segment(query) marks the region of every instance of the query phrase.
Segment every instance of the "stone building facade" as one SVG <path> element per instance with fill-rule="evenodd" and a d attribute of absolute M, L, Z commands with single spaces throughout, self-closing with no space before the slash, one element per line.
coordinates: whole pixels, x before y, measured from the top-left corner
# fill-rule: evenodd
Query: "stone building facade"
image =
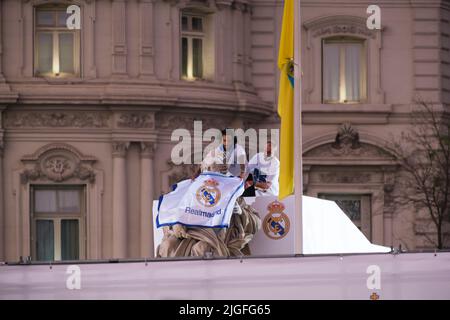
<path fill-rule="evenodd" d="M 0 0 L 0 261 L 15 261 L 28 256 L 35 260 L 91 259 L 149 257 L 153 255 L 151 214 L 152 200 L 168 190 L 171 183 L 187 176 L 190 168 L 171 164 L 172 130 L 179 128 L 193 129 L 194 120 L 202 120 L 203 128 L 278 128 L 279 122 L 276 113 L 278 71 L 276 66 L 283 2 L 279 0 Z M 395 208 L 394 203 L 398 166 L 388 146 L 389 141 L 411 126 L 409 117 L 414 98 L 418 94 L 447 110 L 450 104 L 449 2 L 436 0 L 380 0 L 382 30 L 368 30 L 366 8 L 374 1 L 340 0 L 302 0 L 303 136 L 305 194 L 337 200 L 373 243 L 418 249 L 430 247 L 422 233 L 433 235 L 428 222 L 410 208 Z M 72 30 L 64 26 L 66 8 L 71 5 L 80 6 L 81 28 Z"/>

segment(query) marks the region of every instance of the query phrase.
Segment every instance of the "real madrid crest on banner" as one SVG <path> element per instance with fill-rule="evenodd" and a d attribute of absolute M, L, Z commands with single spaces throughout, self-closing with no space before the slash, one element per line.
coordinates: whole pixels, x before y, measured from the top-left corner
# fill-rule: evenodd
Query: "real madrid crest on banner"
<path fill-rule="evenodd" d="M 283 212 L 285 207 L 280 201 L 274 201 L 269 204 L 267 208 L 269 212 L 264 219 L 263 224 L 263 229 L 265 234 L 270 238 L 276 240 L 284 238 L 288 234 L 290 227 L 290 222 L 288 216 Z"/>
<path fill-rule="evenodd" d="M 206 207 L 212 207 L 216 205 L 219 201 L 221 197 L 221 193 L 219 189 L 216 187 L 220 184 L 219 183 L 218 181 L 212 178 L 209 179 L 204 181 L 203 185 L 199 188 L 197 189 L 196 196 L 197 201 L 202 205 Z"/>

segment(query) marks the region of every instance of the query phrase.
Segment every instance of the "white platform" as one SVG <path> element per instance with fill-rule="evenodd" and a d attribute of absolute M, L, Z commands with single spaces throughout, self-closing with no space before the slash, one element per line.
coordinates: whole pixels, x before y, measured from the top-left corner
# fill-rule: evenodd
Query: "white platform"
<path fill-rule="evenodd" d="M 342 256 L 319 256 L 282 258 L 246 259 L 212 260 L 153 262 L 147 264 L 143 262 L 131 263 L 79 264 L 81 271 L 81 290 L 67 290 L 66 285 L 68 265 L 40 266 L 0 266 L 0 299 L 199 299 L 203 301 L 214 299 L 357 299 L 367 300 L 374 291 L 382 299 L 450 299 L 450 253 L 445 253 L 381 254 Z M 381 290 L 374 290 L 367 288 L 367 267 L 375 264 L 380 268 Z"/>
<path fill-rule="evenodd" d="M 377 253 L 390 252 L 391 248 L 372 244 L 339 207 L 334 201 L 325 200 L 306 196 L 303 196 L 303 254 L 310 254 L 360 253 Z M 262 229 L 258 232 L 250 243 L 252 254 L 257 255 L 270 255 L 291 254 L 295 253 L 294 243 L 295 233 L 295 224 L 294 197 L 290 196 L 283 200 L 282 202 L 285 207 L 284 213 L 289 217 L 290 223 L 290 229 L 286 236 L 280 239 L 272 239 L 267 236 Z M 263 221 L 268 212 L 267 206 L 278 198 L 270 196 L 265 197 L 245 198 L 247 203 L 253 206 L 258 212 Z M 154 227 L 154 243 L 155 251 L 161 240 L 163 235 L 162 230 Z M 154 214 L 154 226 L 156 226 L 157 201 L 155 201 L 153 210 Z"/>

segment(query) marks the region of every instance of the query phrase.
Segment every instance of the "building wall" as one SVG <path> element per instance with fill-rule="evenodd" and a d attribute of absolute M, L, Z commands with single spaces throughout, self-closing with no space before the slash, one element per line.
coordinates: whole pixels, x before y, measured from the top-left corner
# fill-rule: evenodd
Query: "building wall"
<path fill-rule="evenodd" d="M 152 256 L 151 199 L 168 190 L 171 183 L 187 176 L 191 167 L 170 164 L 170 155 L 174 142 L 169 138 L 175 128 L 193 129 L 193 120 L 203 120 L 203 129 L 228 127 L 277 128 L 276 106 L 279 74 L 276 66 L 283 2 L 276 0 L 229 1 L 97 0 L 60 1 L 82 6 L 82 76 L 75 79 L 40 78 L 33 76 L 33 7 L 48 1 L 31 0 L 27 1 L 1 0 L 0 5 L 0 148 L 2 152 L 0 176 L 0 260 L 14 261 L 30 255 L 30 184 L 82 184 L 86 186 L 87 259 Z M 414 231 L 415 217 L 408 208 L 393 209 L 392 202 L 397 166 L 386 144 L 408 127 L 412 102 L 416 92 L 448 108 L 448 26 L 449 7 L 446 1 L 391 0 L 378 2 L 382 9 L 382 31 L 367 31 L 364 26 L 368 1 L 302 0 L 303 123 L 305 187 L 306 193 L 315 196 L 323 192 L 370 193 L 372 241 L 380 244 L 420 248 L 428 246 Z M 336 26 L 352 25 L 369 44 L 369 103 L 355 105 L 321 104 L 320 39 Z M 208 59 L 213 71 L 207 81 L 180 81 L 180 10 L 193 6 L 208 16 L 209 47 L 215 53 Z M 333 154 L 330 145 L 344 123 L 358 133 L 361 147 L 357 154 Z M 45 163 L 53 157 L 67 161 L 69 168 L 57 174 Z"/>
<path fill-rule="evenodd" d="M 381 7 L 382 31 L 370 31 L 365 27 L 366 9 L 373 2 L 363 1 L 302 0 L 301 5 L 302 43 L 301 60 L 303 75 L 302 79 L 303 119 L 304 189 L 307 194 L 315 196 L 321 193 L 354 194 L 371 194 L 372 242 L 415 249 L 433 247 L 418 230 L 431 237 L 435 236 L 435 230 L 425 213 L 416 213 L 414 208 L 395 205 L 400 191 L 396 185 L 402 176 L 389 147 L 392 142 L 411 127 L 411 112 L 414 108 L 414 102 L 417 96 L 448 111 L 448 83 L 446 73 L 449 54 L 448 48 L 449 10 L 448 1 L 379 1 L 375 3 Z M 368 43 L 368 101 L 356 105 L 334 104 L 323 104 L 321 100 L 322 79 L 321 72 L 321 38 L 341 35 L 349 35 L 366 39 Z M 276 68 L 277 54 L 270 49 L 277 48 L 282 17 L 283 1 L 257 1 L 253 10 L 253 62 L 259 66 L 254 69 L 255 87 L 261 97 L 272 104 L 276 110 L 278 73 Z M 359 140 L 365 144 L 359 151 L 345 155 L 334 154 L 330 145 L 345 125 L 359 133 Z M 277 127 L 279 119 L 275 116 L 265 123 L 253 123 L 249 126 Z"/>

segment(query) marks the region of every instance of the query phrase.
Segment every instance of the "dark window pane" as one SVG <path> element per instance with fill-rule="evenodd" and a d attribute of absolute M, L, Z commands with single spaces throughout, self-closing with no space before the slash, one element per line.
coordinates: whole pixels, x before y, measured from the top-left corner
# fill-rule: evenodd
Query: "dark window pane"
<path fill-rule="evenodd" d="M 183 77 L 187 77 L 188 59 L 188 39 L 183 37 L 182 40 L 182 62 L 181 60 L 182 66 L 182 75 Z"/>
<path fill-rule="evenodd" d="M 47 73 L 52 72 L 53 60 L 53 37 L 52 33 L 38 33 L 37 37 L 38 53 L 38 73 Z"/>
<path fill-rule="evenodd" d="M 61 260 L 79 260 L 79 229 L 78 220 L 61 220 Z"/>
<path fill-rule="evenodd" d="M 54 12 L 50 11 L 46 11 L 40 10 L 36 12 L 37 25 L 40 26 L 54 26 L 55 24 L 54 18 L 55 18 Z"/>
<path fill-rule="evenodd" d="M 194 39 L 192 40 L 193 46 L 193 76 L 197 78 L 201 78 L 203 76 L 202 71 L 203 67 L 202 46 L 202 40 L 200 39 Z"/>
<path fill-rule="evenodd" d="M 335 200 L 336 204 L 343 210 L 352 221 L 357 222 L 361 220 L 361 201 L 359 200 Z"/>
<path fill-rule="evenodd" d="M 59 52 L 60 68 L 60 72 L 69 73 L 74 73 L 74 33 L 59 33 Z"/>
<path fill-rule="evenodd" d="M 36 220 L 36 259 L 39 261 L 50 261 L 54 260 L 54 226 L 52 220 Z"/>
<path fill-rule="evenodd" d="M 203 19 L 198 17 L 193 17 L 192 20 L 192 30 L 195 31 L 201 31 L 203 30 L 203 26 L 202 23 Z"/>
<path fill-rule="evenodd" d="M 187 31 L 188 29 L 188 17 L 186 16 L 182 16 L 182 29 L 183 31 Z"/>

